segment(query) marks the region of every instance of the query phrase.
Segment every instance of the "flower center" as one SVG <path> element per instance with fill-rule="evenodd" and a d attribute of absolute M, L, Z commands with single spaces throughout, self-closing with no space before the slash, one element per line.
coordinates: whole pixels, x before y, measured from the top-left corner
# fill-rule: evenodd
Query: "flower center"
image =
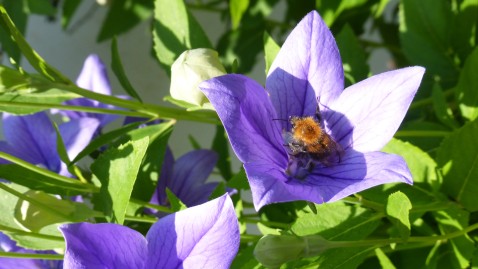
<path fill-rule="evenodd" d="M 342 154 L 342 149 L 340 145 L 333 140 L 331 136 L 327 134 L 320 124 L 319 120 L 313 117 L 310 116 L 306 117 L 291 117 L 290 122 L 292 125 L 291 131 L 285 133 L 284 138 L 285 145 L 287 149 L 289 159 L 286 174 L 294 178 L 303 179 L 312 171 L 317 164 L 321 164 L 325 166 L 330 166 L 339 162 Z"/>

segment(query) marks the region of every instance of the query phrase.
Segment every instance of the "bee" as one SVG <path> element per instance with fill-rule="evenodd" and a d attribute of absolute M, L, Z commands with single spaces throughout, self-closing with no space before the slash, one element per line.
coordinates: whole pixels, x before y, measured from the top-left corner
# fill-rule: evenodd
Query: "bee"
<path fill-rule="evenodd" d="M 301 117 L 294 116 L 289 118 L 292 126 L 291 131 L 286 134 L 286 145 L 290 150 L 290 154 L 298 158 L 311 158 L 310 162 L 306 165 L 309 169 L 313 168 L 312 161 L 317 161 L 326 166 L 330 166 L 334 163 L 339 163 L 343 154 L 343 150 L 340 144 L 334 141 L 332 137 L 326 133 L 320 124 L 320 114 L 318 111 L 315 118 L 311 116 Z"/>

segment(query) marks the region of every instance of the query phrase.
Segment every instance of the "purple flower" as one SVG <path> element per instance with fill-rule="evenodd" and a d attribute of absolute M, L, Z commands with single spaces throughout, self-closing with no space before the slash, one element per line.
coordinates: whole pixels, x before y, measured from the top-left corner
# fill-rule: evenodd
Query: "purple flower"
<path fill-rule="evenodd" d="M 50 260 L 28 259 L 10 258 L 0 257 L 0 269 L 13 269 L 11 268 L 19 269 L 30 269 L 34 268 L 41 269 L 59 269 L 63 268 L 63 261 L 57 260 Z M 0 232 L 0 251 L 3 252 L 29 253 L 52 254 L 57 254 L 52 251 L 37 251 L 25 249 L 21 247 L 18 247 L 14 241 L 4 234 Z"/>
<path fill-rule="evenodd" d="M 226 130 L 235 153 L 243 163 L 250 183 L 255 206 L 257 210 L 266 204 L 298 200 L 305 200 L 319 203 L 335 201 L 352 194 L 377 185 L 392 182 L 405 182 L 411 184 L 412 180 L 408 167 L 400 156 L 383 153 L 379 151 L 392 137 L 399 126 L 420 84 L 424 71 L 423 67 L 411 67 L 383 73 L 369 78 L 343 90 L 344 78 L 341 60 L 335 40 L 317 12 L 313 11 L 306 16 L 289 35 L 271 67 L 266 82 L 266 90 L 256 82 L 244 76 L 232 74 L 212 79 L 202 83 L 200 87 L 215 108 Z M 310 117 L 304 126 L 298 126 L 303 117 Z M 315 145 L 310 141 L 311 135 L 317 137 Z"/>
<path fill-rule="evenodd" d="M 111 89 L 106 68 L 99 56 L 92 54 L 87 57 L 80 74 L 77 79 L 76 83 L 79 87 L 90 90 L 94 92 L 106 95 L 111 95 Z M 99 129 L 118 118 L 117 115 L 74 111 L 58 110 L 54 109 L 53 114 L 58 112 L 70 119 L 75 119 L 88 117 L 98 119 L 100 123 Z M 101 108 L 114 109 L 117 107 L 110 105 L 101 103 L 95 100 L 84 98 L 79 98 L 67 101 L 63 104 L 69 105 Z"/>
<path fill-rule="evenodd" d="M 169 202 L 166 193 L 166 188 L 170 189 L 187 207 L 198 205 L 208 201 L 208 199 L 218 184 L 217 182 L 205 183 L 216 164 L 218 157 L 214 151 L 206 150 L 195 150 L 187 153 L 175 161 L 171 152 L 168 148 L 163 161 L 161 173 L 156 190 L 150 203 L 168 206 Z M 229 194 L 233 194 L 232 190 Z"/>
<path fill-rule="evenodd" d="M 5 113 L 3 115 L 3 123 L 4 133 L 6 141 L 0 141 L 0 150 L 23 160 L 60 174 L 66 176 L 71 176 L 67 169 L 66 165 L 62 162 L 56 149 L 56 133 L 51 121 L 45 112 L 40 112 L 32 115 L 22 116 L 16 116 Z M 98 120 L 91 118 L 81 118 L 59 125 L 59 130 L 68 153 L 69 158 L 73 159 L 90 141 L 99 124 Z M 8 163 L 5 159 L 0 159 L 0 164 Z"/>
<path fill-rule="evenodd" d="M 152 226 L 145 237 L 138 232 L 127 227 L 115 224 L 100 224 L 80 223 L 64 225 L 60 227 L 66 241 L 65 267 L 73 269 L 80 268 L 151 269 L 158 268 L 228 268 L 236 254 L 238 250 L 240 237 L 237 220 L 232 202 L 226 194 L 216 199 L 201 205 L 189 208 L 162 218 Z"/>

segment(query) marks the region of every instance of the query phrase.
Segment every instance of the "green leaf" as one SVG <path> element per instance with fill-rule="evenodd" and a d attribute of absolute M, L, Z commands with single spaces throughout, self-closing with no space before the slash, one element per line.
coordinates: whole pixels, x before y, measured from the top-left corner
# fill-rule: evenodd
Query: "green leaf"
<path fill-rule="evenodd" d="M 13 163 L 14 164 L 6 164 L 0 165 L 0 178 L 5 179 L 36 190 L 42 190 L 49 193 L 68 195 L 72 195 L 84 193 L 89 193 L 97 191 L 97 189 L 94 185 L 81 183 L 80 181 L 70 178 L 62 176 L 50 171 L 24 161 L 13 156 L 0 151 L 0 157 Z"/>
<path fill-rule="evenodd" d="M 396 269 L 392 262 L 387 256 L 380 248 L 376 248 L 375 251 L 375 253 L 379 261 L 382 268 L 385 269 Z"/>
<path fill-rule="evenodd" d="M 297 220 L 291 227 L 291 231 L 298 236 L 314 234 L 318 234 L 331 241 L 351 241 L 364 239 L 376 229 L 380 223 L 381 216 L 374 213 L 370 210 L 354 206 L 349 206 L 341 202 L 333 202 L 335 203 L 317 205 L 318 214 L 300 214 Z M 372 252 L 374 248 L 358 247 L 352 247 L 350 248 L 340 248 L 327 250 L 318 257 L 311 265 L 317 268 L 324 266 L 324 268 L 354 268 L 359 264 Z"/>
<path fill-rule="evenodd" d="M 459 128 L 459 124 L 455 121 L 453 114 L 453 113 L 446 100 L 446 98 L 442 90 L 442 89 L 438 83 L 435 83 L 432 89 L 432 94 L 433 106 L 435 113 L 436 117 L 444 124 L 449 127 L 453 129 Z"/>
<path fill-rule="evenodd" d="M 227 182 L 227 186 L 231 188 L 234 188 L 240 190 L 248 190 L 250 189 L 250 185 L 248 183 L 247 177 L 245 171 L 243 167 L 241 167 L 240 171 L 237 173 Z"/>
<path fill-rule="evenodd" d="M 97 215 L 95 211 L 91 210 L 86 204 L 73 202 L 68 200 L 62 200 L 40 191 L 29 190 L 23 194 L 29 199 L 20 198 L 17 203 L 14 214 L 16 220 L 18 224 L 30 231 L 37 232 L 49 225 L 57 223 L 72 222 L 80 222 Z"/>
<path fill-rule="evenodd" d="M 458 76 L 458 69 L 454 62 L 453 58 L 449 35 L 452 29 L 450 22 L 452 18 L 451 10 L 449 2 L 445 0 L 403 0 L 400 4 L 400 39 L 404 53 L 408 59 L 412 64 L 425 66 L 428 72 L 441 78 L 441 82 L 445 85 L 451 86 L 455 84 Z"/>
<path fill-rule="evenodd" d="M 24 11 L 24 1 L 3 1 L 2 4 L 8 12 L 12 20 L 16 24 L 17 28 L 20 33 L 25 33 L 27 25 L 28 19 L 28 15 Z M 1 30 L 0 33 L 0 42 L 2 50 L 6 51 L 11 59 L 13 59 L 14 65 L 19 65 L 21 58 L 21 51 L 10 36 L 9 32 Z"/>
<path fill-rule="evenodd" d="M 221 174 L 221 175 L 225 180 L 229 180 L 232 176 L 231 165 L 231 159 L 229 153 L 229 142 L 227 138 L 227 135 L 223 126 L 219 124 L 216 128 L 216 133 L 213 140 L 212 146 L 211 148 L 218 153 L 219 156 L 216 166 Z"/>
<path fill-rule="evenodd" d="M 194 17 L 188 11 L 183 0 L 155 0 L 153 38 L 156 55 L 159 61 L 168 74 L 170 74 L 170 68 L 176 58 L 185 50 L 196 48 L 212 48 L 212 45 L 204 31 Z"/>
<path fill-rule="evenodd" d="M 69 25 L 73 16 L 78 8 L 82 1 L 83 0 L 63 0 L 63 5 L 61 23 L 63 29 L 66 29 Z"/>
<path fill-rule="evenodd" d="M 321 15 L 325 23 L 330 27 L 336 20 L 341 14 L 343 12 L 347 10 L 354 9 L 366 3 L 368 0 L 345 0 L 341 1 L 331 0 L 316 0 L 316 8 Z"/>
<path fill-rule="evenodd" d="M 151 125 L 130 132 L 124 137 L 118 140 L 116 143 L 123 143 L 129 140 L 138 140 L 148 136 L 149 141 L 149 145 L 137 176 L 132 195 L 132 197 L 142 201 L 149 201 L 155 189 L 155 183 L 158 179 L 161 172 L 162 164 L 169 138 L 173 130 L 174 122 L 170 121 L 165 123 Z"/>
<path fill-rule="evenodd" d="M 256 245 L 250 245 L 248 246 L 240 249 L 240 250 L 233 261 L 231 265 L 230 269 L 258 269 L 263 268 L 255 258 L 253 253 L 255 246 Z"/>
<path fill-rule="evenodd" d="M 0 190 L 0 212 L 2 212 L 0 219 L 0 230 L 11 238 L 16 241 L 19 246 L 31 249 L 40 250 L 50 250 L 56 248 L 64 248 L 64 239 L 60 232 L 55 225 L 48 226 L 42 229 L 41 233 L 31 232 L 25 231 L 17 222 L 14 217 L 15 207 L 18 201 L 18 197 L 6 191 Z M 22 193 L 28 190 L 27 188 L 13 183 L 8 184 L 8 187 Z"/>
<path fill-rule="evenodd" d="M 27 59 L 34 69 L 47 78 L 52 81 L 68 84 L 73 84 L 70 80 L 53 67 L 48 64 L 43 58 L 34 51 L 26 41 L 18 29 L 17 29 L 4 8 L 5 7 L 0 6 L 0 15 L 1 17 L 0 24 L 9 35 L 11 39 L 15 42 L 25 57 Z"/>
<path fill-rule="evenodd" d="M 26 0 L 25 10 L 27 13 L 36 14 L 47 15 L 51 16 L 55 15 L 56 11 L 55 7 L 52 4 L 50 0 Z"/>
<path fill-rule="evenodd" d="M 449 268 L 467 268 L 473 255 L 475 242 L 466 234 L 450 239 L 450 243 L 446 245 L 448 253 L 450 251 L 455 255 L 451 255 L 449 259 L 450 263 Z M 469 220 L 469 213 L 464 210 L 457 207 L 454 207 L 446 210 L 434 212 L 434 216 L 442 234 L 449 234 L 449 233 L 461 231 L 468 226 Z"/>
<path fill-rule="evenodd" d="M 440 180 L 436 172 L 437 165 L 433 159 L 425 152 L 421 149 L 407 142 L 404 142 L 398 139 L 394 138 L 381 150 L 388 153 L 396 154 L 402 156 L 405 160 L 411 172 L 413 179 L 414 183 L 421 183 L 425 184 L 431 189 L 436 191 L 440 188 L 441 184 Z"/>
<path fill-rule="evenodd" d="M 54 122 L 53 121 L 54 130 L 55 128 L 56 138 L 56 149 L 62 162 L 64 162 L 68 167 L 71 163 L 71 162 L 68 155 L 67 150 L 65 147 L 65 145 L 63 139 L 61 135 L 58 127 L 56 123 Z"/>
<path fill-rule="evenodd" d="M 142 100 L 139 95 L 135 90 L 127 77 L 122 64 L 120 55 L 118 50 L 117 41 L 115 37 L 114 37 L 112 41 L 111 48 L 111 52 L 112 58 L 111 67 L 113 71 L 118 79 L 118 80 L 127 93 L 131 96 L 142 102 Z"/>
<path fill-rule="evenodd" d="M 442 170 L 444 176 L 441 190 L 463 205 L 469 212 L 478 211 L 478 204 L 476 201 L 476 195 L 478 192 L 478 145 L 475 138 L 478 137 L 478 120 L 468 123 L 444 140 L 437 153 L 437 164 Z"/>
<path fill-rule="evenodd" d="M 395 192 L 389 196 L 386 206 L 386 213 L 389 218 L 394 225 L 402 239 L 407 240 L 410 235 L 410 227 L 409 212 L 412 207 L 411 202 L 405 194 L 401 192 Z"/>
<path fill-rule="evenodd" d="M 337 44 L 340 52 L 340 54 L 343 64 L 345 75 L 347 85 L 351 85 L 356 83 L 368 77 L 369 71 L 369 67 L 366 61 L 366 55 L 363 49 L 353 31 L 351 27 L 347 23 L 336 37 Z"/>
<path fill-rule="evenodd" d="M 187 207 L 169 188 L 166 188 L 166 192 L 167 198 L 170 204 L 170 207 L 173 212 L 176 212 L 187 208 Z"/>
<path fill-rule="evenodd" d="M 232 29 L 237 29 L 239 26 L 242 17 L 244 13 L 247 9 L 249 5 L 249 0 L 231 0 L 229 3 L 229 9 L 231 17 L 232 25 Z"/>
<path fill-rule="evenodd" d="M 151 17 L 153 6 L 151 0 L 117 0 L 111 1 L 111 5 L 107 15 L 103 23 L 96 41 L 101 42 L 119 35 L 129 30 L 141 22 Z"/>
<path fill-rule="evenodd" d="M 212 200 L 221 196 L 227 193 L 226 186 L 224 182 L 219 182 L 219 183 L 213 191 L 209 197 L 208 200 Z"/>
<path fill-rule="evenodd" d="M 465 60 L 477 44 L 478 38 L 476 35 L 476 30 L 478 26 L 478 0 L 462 0 L 464 1 L 459 1 L 458 6 L 453 13 L 453 30 L 451 33 L 451 41 L 454 49 L 457 53 L 462 61 L 466 61 Z"/>
<path fill-rule="evenodd" d="M 264 38 L 263 36 L 264 41 L 264 45 L 265 63 L 265 71 L 266 75 L 267 75 L 272 64 L 279 51 L 280 51 L 280 47 L 267 32 L 264 32 Z"/>
<path fill-rule="evenodd" d="M 462 116 L 471 121 L 478 117 L 478 78 L 476 75 L 476 71 L 478 68 L 478 47 L 473 50 L 473 51 L 467 59 L 465 63 L 464 67 L 460 75 L 458 83 L 455 89 L 455 94 L 457 99 L 459 103 L 459 106 Z"/>
<path fill-rule="evenodd" d="M 111 148 L 104 152 L 90 167 L 94 177 L 100 181 L 102 185 L 99 194 L 96 195 L 96 201 L 95 206 L 101 207 L 108 221 L 120 224 L 123 223 L 127 207 L 140 166 L 147 149 L 150 139 L 146 137 L 141 139 L 131 141 L 116 148 Z"/>

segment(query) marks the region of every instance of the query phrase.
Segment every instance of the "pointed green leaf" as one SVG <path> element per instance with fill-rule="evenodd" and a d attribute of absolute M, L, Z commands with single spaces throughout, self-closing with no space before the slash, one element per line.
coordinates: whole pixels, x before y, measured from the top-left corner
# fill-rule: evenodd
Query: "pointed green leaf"
<path fill-rule="evenodd" d="M 26 248 L 38 250 L 50 250 L 56 248 L 64 248 L 64 240 L 61 234 L 55 225 L 48 226 L 42 229 L 40 233 L 26 231 L 20 226 L 18 224 L 14 217 L 15 207 L 18 201 L 18 197 L 10 193 L 3 190 L 0 190 L 0 212 L 2 212 L 0 220 L 0 230 L 11 238 L 16 241 L 18 245 Z M 28 190 L 27 188 L 13 183 L 9 183 L 8 187 L 22 193 Z"/>
<path fill-rule="evenodd" d="M 396 269 L 392 262 L 387 256 L 380 248 L 376 248 L 375 251 L 375 253 L 379 261 L 382 268 L 383 269 Z"/>
<path fill-rule="evenodd" d="M 422 0 L 418 1 L 412 0 L 403 0 L 400 4 L 400 40 L 403 47 L 403 52 L 412 64 L 417 65 L 425 66 L 428 73 L 439 76 L 443 85 L 453 86 L 458 78 L 458 69 L 454 62 L 453 58 L 449 35 L 452 29 L 450 22 L 452 18 L 451 10 L 449 1 L 443 0 Z"/>
<path fill-rule="evenodd" d="M 170 68 L 176 58 L 185 50 L 197 48 L 213 48 L 209 40 L 204 31 L 194 17 L 188 11 L 183 0 L 155 0 L 154 17 L 154 26 L 153 35 L 154 47 L 157 58 L 168 74 L 170 74 Z"/>
<path fill-rule="evenodd" d="M 229 9 L 231 17 L 232 25 L 232 29 L 234 29 L 238 28 L 242 17 L 244 13 L 247 9 L 249 5 L 249 0 L 230 0 L 229 5 Z"/>
<path fill-rule="evenodd" d="M 280 49 L 280 47 L 267 32 L 264 32 L 264 38 L 263 36 L 264 41 L 264 45 L 265 63 L 266 69 L 265 67 L 265 72 L 267 75 L 272 64 Z"/>
<path fill-rule="evenodd" d="M 454 18 L 453 30 L 451 33 L 451 41 L 454 48 L 462 61 L 466 59 L 473 49 L 477 45 L 478 39 L 476 35 L 476 31 L 478 27 L 478 0 L 464 0 L 460 1 L 457 1 L 457 7 L 453 14 Z"/>
<path fill-rule="evenodd" d="M 455 255 L 450 255 L 449 259 L 450 263 L 449 268 L 468 268 L 471 258 L 472 258 L 475 244 L 473 240 L 465 233 L 464 235 L 450 239 L 450 242 L 446 246 L 447 252 L 451 252 Z M 461 231 L 468 226 L 469 220 L 469 213 L 466 211 L 457 207 L 453 207 L 446 210 L 434 212 L 434 215 L 442 234 L 449 234 L 449 233 Z"/>
<path fill-rule="evenodd" d="M 27 13 L 36 14 L 47 15 L 51 16 L 55 15 L 56 11 L 56 9 L 49 0 L 26 0 L 25 3 L 26 3 L 25 10 Z"/>
<path fill-rule="evenodd" d="M 478 119 L 467 124 L 453 133 L 449 137 L 444 140 L 437 153 L 437 164 L 442 170 L 444 176 L 441 190 L 463 205 L 466 209 L 472 212 L 478 211 L 478 204 L 476 201 L 476 195 L 478 192 L 478 145 L 475 140 L 478 136 Z"/>
<path fill-rule="evenodd" d="M 366 61 L 366 55 L 351 27 L 347 23 L 342 29 L 340 33 L 336 37 L 336 39 L 340 54 L 343 64 L 347 86 L 355 83 L 365 79 L 369 73 L 369 67 Z"/>
<path fill-rule="evenodd" d="M 2 4 L 8 12 L 9 15 L 20 33 L 25 33 L 28 21 L 28 14 L 24 13 L 24 9 L 25 1 L 2 1 Z M 9 58 L 13 59 L 14 65 L 20 64 L 21 58 L 21 52 L 15 42 L 10 36 L 9 32 L 1 30 L 0 33 L 0 42 L 2 50 L 8 53 Z"/>
<path fill-rule="evenodd" d="M 111 48 L 111 52 L 112 58 L 111 67 L 118 80 L 126 92 L 131 96 L 142 102 L 142 101 L 139 95 L 133 87 L 127 77 L 122 64 L 120 55 L 118 50 L 117 41 L 115 37 L 114 37 L 112 41 Z"/>
<path fill-rule="evenodd" d="M 63 29 L 66 29 L 69 25 L 73 16 L 78 8 L 82 1 L 83 0 L 64 0 L 63 3 L 62 8 L 63 6 L 62 13 L 61 24 Z"/>
<path fill-rule="evenodd" d="M 10 36 L 14 41 L 21 51 L 22 53 L 32 66 L 38 72 L 43 75 L 47 78 L 52 81 L 68 84 L 73 84 L 69 79 L 53 67 L 48 64 L 41 56 L 32 49 L 18 29 L 17 29 L 5 10 L 3 6 L 0 6 L 0 25 Z"/>
<path fill-rule="evenodd" d="M 455 90 L 455 94 L 457 99 L 459 103 L 459 106 L 462 116 L 466 118 L 471 121 L 478 117 L 478 76 L 476 76 L 476 70 L 478 70 L 478 47 L 473 50 L 473 51 L 469 56 L 466 61 L 463 69 L 460 75 L 458 83 Z"/>
<path fill-rule="evenodd" d="M 140 166 L 146 152 L 149 142 L 149 138 L 145 137 L 138 140 L 133 140 L 127 143 L 121 145 L 117 148 L 111 148 L 104 152 L 91 166 L 93 176 L 101 182 L 101 186 L 100 193 L 96 195 L 96 201 L 95 206 L 102 208 L 108 221 L 121 224 L 123 223 L 127 207 Z"/>
<path fill-rule="evenodd" d="M 171 192 L 169 188 L 166 188 L 166 192 L 167 198 L 170 204 L 170 207 L 173 212 L 176 212 L 187 208 L 187 206 L 172 192 Z"/>
<path fill-rule="evenodd" d="M 98 42 L 104 41 L 113 37 L 126 32 L 151 16 L 153 8 L 153 1 L 149 0 L 116 0 L 111 2 L 109 10 L 99 32 L 97 39 Z"/>
<path fill-rule="evenodd" d="M 435 83 L 432 89 L 433 109 L 434 107 L 435 114 L 440 121 L 447 126 L 453 129 L 459 128 L 459 124 L 455 121 L 453 114 L 453 113 L 446 100 L 446 98 L 442 90 L 442 89 L 438 83 Z"/>
<path fill-rule="evenodd" d="M 409 212 L 412 207 L 411 203 L 407 196 L 403 192 L 398 191 L 390 195 L 387 202 L 386 207 L 386 213 L 387 215 L 398 231 L 398 233 L 402 239 L 407 240 L 410 235 L 410 225 Z"/>
<path fill-rule="evenodd" d="M 213 140 L 212 146 L 211 148 L 218 153 L 218 161 L 216 165 L 220 172 L 222 177 L 226 180 L 230 179 L 232 175 L 231 164 L 231 159 L 229 153 L 229 144 L 226 133 L 222 125 L 218 125 L 216 128 L 216 133 Z"/>

